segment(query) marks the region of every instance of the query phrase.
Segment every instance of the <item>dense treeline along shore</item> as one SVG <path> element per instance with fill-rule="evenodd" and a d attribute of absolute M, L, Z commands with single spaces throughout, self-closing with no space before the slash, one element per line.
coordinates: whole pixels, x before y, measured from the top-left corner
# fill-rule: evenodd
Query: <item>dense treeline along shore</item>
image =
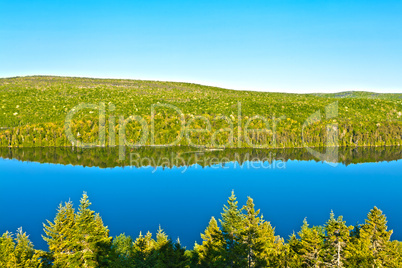
<path fill-rule="evenodd" d="M 313 160 L 318 161 L 305 149 L 296 148 L 278 149 L 252 149 L 248 148 L 238 149 L 209 150 L 183 146 L 177 146 L 173 147 L 148 147 L 126 148 L 123 160 L 120 159 L 120 148 L 114 147 L 79 148 L 71 147 L 42 147 L 26 148 L 0 147 L 0 158 L 9 159 L 16 159 L 22 161 L 68 165 L 77 165 L 87 167 L 94 167 L 107 168 L 131 166 L 134 167 L 148 167 L 146 166 L 167 168 L 189 166 L 197 164 L 202 167 L 233 162 L 243 165 L 248 161 L 261 161 L 269 164 L 273 164 L 278 161 L 286 162 L 290 160 L 302 160 L 306 161 Z M 385 161 L 392 161 L 402 159 L 402 148 L 399 146 L 390 146 L 386 147 L 341 147 L 337 148 L 337 162 L 347 165 L 361 163 L 369 163 Z M 334 148 L 321 148 L 323 153 Z"/>
<path fill-rule="evenodd" d="M 187 249 L 181 246 L 178 238 L 175 242 L 160 227 L 155 236 L 149 232 L 134 239 L 124 234 L 114 237 L 109 236 L 109 231 L 98 214 L 90 209 L 91 204 L 85 192 L 76 211 L 71 201 L 61 204 L 53 221 L 45 222 L 43 239 L 48 243 L 48 251 L 36 250 L 26 233 L 19 229 L 16 234 L 6 232 L 0 238 L 0 267 L 7 267 L 159 267 L 402 267 L 402 242 L 391 240 L 392 230 L 388 230 L 386 216 L 376 207 L 369 211 L 365 223 L 355 226 L 348 226 L 342 216 L 336 217 L 332 211 L 328 220 L 323 226 L 310 226 L 305 218 L 299 232 L 291 234 L 287 239 L 275 235 L 275 229 L 254 206 L 253 199 L 249 197 L 245 205 L 240 207 L 233 192 L 217 221 L 213 216 L 201 237 L 202 242 L 194 245 L 193 249 Z"/>
<path fill-rule="evenodd" d="M 228 148 L 243 147 L 290 148 L 308 146 L 320 147 L 337 145 L 342 146 L 386 146 L 402 144 L 402 94 L 379 94 L 367 92 L 345 92 L 334 94 L 291 94 L 237 91 L 186 83 L 130 80 L 122 80 L 35 76 L 0 79 L 0 147 L 78 146 L 89 143 L 99 146 L 130 144 L 155 145 L 164 145 L 172 143 L 182 133 L 182 137 L 177 145 L 194 145 L 208 148 L 224 147 Z M 71 129 L 73 136 L 77 139 L 74 143 L 66 137 L 66 128 Z M 82 109 L 76 106 L 81 103 L 94 104 L 90 108 Z M 69 112 L 73 113 L 72 121 L 65 125 L 66 117 Z M 338 134 L 337 138 L 326 135 L 331 128 Z M 328 107 L 332 107 L 331 114 L 326 113 Z M 122 139 L 121 133 L 127 134 Z M 151 126 L 154 130 L 151 134 Z"/>

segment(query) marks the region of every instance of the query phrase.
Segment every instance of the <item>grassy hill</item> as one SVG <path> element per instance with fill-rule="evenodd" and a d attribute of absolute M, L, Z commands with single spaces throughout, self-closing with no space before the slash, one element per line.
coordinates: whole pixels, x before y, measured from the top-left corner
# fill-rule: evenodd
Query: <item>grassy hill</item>
<path fill-rule="evenodd" d="M 0 78 L 0 147 L 72 146 L 71 142 L 65 137 L 64 124 L 67 113 L 81 103 L 94 104 L 95 109 L 85 109 L 76 113 L 70 125 L 76 138 L 81 142 L 94 142 L 98 145 L 108 145 L 119 144 L 119 131 L 123 121 L 119 122 L 120 117 L 127 118 L 132 115 L 140 116 L 151 127 L 151 106 L 155 104 L 169 104 L 181 110 L 188 128 L 197 129 L 211 129 L 203 132 L 190 132 L 188 138 L 183 137 L 178 145 L 187 145 L 192 144 L 209 147 L 251 147 L 256 146 L 271 147 L 290 147 L 335 145 L 332 141 L 328 142 L 326 129 L 328 124 L 337 124 L 339 131 L 339 146 L 365 146 L 398 145 L 402 144 L 402 94 L 382 94 L 367 92 L 344 92 L 332 94 L 295 94 L 239 91 L 186 83 L 132 80 L 100 79 L 44 76 Z M 183 118 L 176 112 L 169 108 L 157 107 L 154 116 L 155 133 L 152 141 L 149 129 L 148 135 L 140 123 L 134 120 L 128 123 L 125 130 L 127 143 L 135 144 L 146 134 L 145 144 L 168 144 L 174 141 L 183 128 L 180 123 Z M 308 118 L 319 110 L 321 114 L 321 121 L 310 124 L 304 129 L 304 144 L 302 138 L 302 128 Z M 325 108 L 337 102 L 338 114 L 328 119 L 325 114 Z M 106 118 L 99 123 L 99 107 L 105 104 Z M 98 142 L 98 135 L 104 126 L 106 139 Z M 241 103 L 241 119 L 239 122 L 239 103 Z M 244 132 L 246 126 L 253 131 Z M 232 127 L 233 133 L 225 130 Z M 256 115 L 261 116 L 251 120 Z M 265 129 L 260 132 L 255 129 Z"/>

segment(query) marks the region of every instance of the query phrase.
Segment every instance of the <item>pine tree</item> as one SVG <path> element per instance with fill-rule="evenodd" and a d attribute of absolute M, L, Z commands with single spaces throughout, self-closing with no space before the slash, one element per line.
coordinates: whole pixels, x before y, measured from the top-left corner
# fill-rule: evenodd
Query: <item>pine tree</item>
<path fill-rule="evenodd" d="M 374 267 L 383 267 L 385 262 L 387 258 L 387 249 L 389 245 L 391 236 L 393 231 L 392 230 L 388 231 L 387 222 L 385 215 L 375 206 L 368 214 L 368 218 L 365 222 L 361 227 L 360 232 L 360 239 L 362 242 L 364 250 L 368 251 L 368 262 Z"/>
<path fill-rule="evenodd" d="M 8 232 L 5 232 L 0 238 L 0 267 L 15 267 L 17 262 L 14 252 L 15 248 L 15 243 L 12 234 Z"/>
<path fill-rule="evenodd" d="M 48 225 L 44 225 L 44 229 L 46 236 L 42 237 L 48 243 L 49 249 L 54 258 L 53 267 L 86 267 L 91 268 L 106 265 L 109 261 L 110 256 L 111 240 L 108 229 L 103 224 L 102 220 L 99 215 L 94 213 L 89 207 L 91 205 L 85 192 L 80 202 L 78 213 L 74 213 L 74 209 L 71 201 L 59 206 L 58 212 L 53 223 L 48 220 Z"/>
<path fill-rule="evenodd" d="M 13 234 L 7 232 L 0 237 L 0 267 L 27 268 L 38 268 L 42 267 L 42 264 L 39 257 L 40 257 L 35 251 L 32 243 L 29 239 L 28 235 L 22 231 L 22 228 L 19 228 L 15 240 Z"/>
<path fill-rule="evenodd" d="M 384 267 L 392 267 L 394 268 L 398 267 L 402 267 L 402 242 L 394 240 L 388 243 L 385 256 L 384 263 Z"/>
<path fill-rule="evenodd" d="M 256 267 L 261 267 L 265 266 L 274 267 L 283 266 L 283 262 L 281 259 L 282 251 L 284 250 L 283 246 L 284 242 L 283 239 L 278 236 L 275 236 L 275 230 L 270 223 L 264 220 L 261 215 L 261 223 L 258 230 L 258 240 L 261 241 L 262 247 L 262 251 L 255 250 L 256 254 Z"/>
<path fill-rule="evenodd" d="M 308 224 L 306 219 L 304 219 L 303 224 L 301 230 L 298 234 L 300 238 L 299 252 L 298 252 L 303 260 L 303 263 L 308 267 L 318 267 L 322 264 L 322 260 L 321 256 L 323 247 L 323 242 L 324 232 L 321 227 L 312 227 L 310 228 Z"/>
<path fill-rule="evenodd" d="M 161 246 L 156 252 L 157 252 L 156 264 L 154 267 L 159 268 L 167 268 L 165 267 L 174 268 L 181 268 L 186 267 L 189 263 L 189 259 L 185 253 L 185 249 L 181 246 L 179 240 L 175 243 L 172 242 L 171 239 L 167 239 L 169 240 Z"/>
<path fill-rule="evenodd" d="M 133 258 L 135 267 L 152 267 L 154 264 L 153 254 L 155 249 L 155 240 L 152 239 L 152 234 L 149 232 L 144 236 L 140 233 L 139 237 L 136 240 L 133 245 Z M 164 238 L 162 239 L 160 234 L 160 239 L 161 245 L 165 244 L 165 242 L 161 242 Z M 162 232 L 161 228 L 160 231 Z"/>
<path fill-rule="evenodd" d="M 133 241 L 131 237 L 124 234 L 120 234 L 120 235 L 116 237 L 113 239 L 111 248 L 112 250 L 112 262 L 111 267 L 116 268 L 125 267 L 129 268 L 130 267 L 134 267 L 133 250 Z"/>
<path fill-rule="evenodd" d="M 185 248 L 181 247 L 179 238 L 175 244 L 166 234 L 160 225 L 156 235 L 156 241 L 152 239 L 152 234 L 148 232 L 145 237 L 140 236 L 136 241 L 134 246 L 135 258 L 137 262 L 135 267 L 180 267 L 186 267 L 190 263 L 190 259 L 186 253 Z M 143 266 L 137 266 L 139 260 Z"/>
<path fill-rule="evenodd" d="M 22 228 L 19 228 L 17 233 L 16 240 L 16 244 L 14 253 L 17 263 L 16 267 L 32 268 L 36 268 L 41 266 L 40 259 L 39 261 L 39 256 L 36 254 L 32 243 L 29 239 L 28 235 L 24 232 L 23 233 Z"/>
<path fill-rule="evenodd" d="M 258 255 L 262 255 L 263 250 L 264 242 L 261 236 L 260 226 L 261 222 L 260 218 L 258 216 L 260 212 L 259 210 L 255 211 L 254 206 L 253 199 L 248 196 L 247 205 L 243 206 L 243 210 L 245 211 L 244 225 L 241 237 L 242 241 L 246 247 L 247 259 L 248 267 L 254 267 L 256 263 Z"/>
<path fill-rule="evenodd" d="M 130 258 L 132 254 L 133 250 L 133 241 L 131 237 L 129 236 L 127 236 L 123 233 L 113 239 L 112 243 L 112 247 L 116 253 L 124 258 Z"/>
<path fill-rule="evenodd" d="M 293 233 L 289 238 L 287 243 L 283 248 L 281 256 L 282 267 L 302 267 L 303 265 L 303 260 L 299 254 L 299 253 L 301 249 L 301 241 L 297 238 L 295 233 Z"/>
<path fill-rule="evenodd" d="M 228 267 L 243 267 L 247 265 L 247 251 L 245 246 L 241 240 L 241 233 L 243 232 L 244 220 L 244 216 L 242 213 L 241 209 L 238 209 L 238 202 L 233 190 L 231 194 L 228 201 L 228 205 L 224 205 L 223 213 L 221 213 L 222 219 L 220 222 L 222 227 L 222 231 L 225 242 L 225 253 L 224 255 L 227 268 Z"/>
<path fill-rule="evenodd" d="M 353 230 L 353 226 L 347 227 L 345 222 L 342 216 L 339 216 L 336 220 L 333 212 L 331 210 L 330 218 L 325 225 L 325 229 L 326 233 L 324 246 L 325 256 L 324 260 L 327 267 L 344 267 L 345 254 L 344 251 L 345 248 L 349 242 L 350 238 L 350 231 Z"/>
<path fill-rule="evenodd" d="M 90 204 L 87 194 L 84 192 L 82 199 L 80 201 L 80 206 L 76 215 L 75 228 L 75 235 L 74 240 L 76 241 L 77 251 L 79 258 L 79 264 L 83 267 L 96 267 L 107 264 L 109 256 L 108 256 L 111 243 L 111 237 L 109 237 L 109 230 L 104 225 L 100 215 L 89 209 Z"/>
<path fill-rule="evenodd" d="M 208 226 L 203 234 L 200 235 L 203 240 L 201 245 L 196 244 L 194 248 L 198 255 L 198 267 L 222 267 L 224 264 L 223 256 L 224 252 L 224 241 L 222 232 L 218 226 L 217 222 L 213 216 L 210 221 Z"/>
<path fill-rule="evenodd" d="M 60 204 L 54 222 L 47 221 L 48 225 L 44 224 L 44 231 L 46 235 L 42 238 L 47 242 L 51 255 L 54 260 L 53 265 L 55 268 L 60 267 L 64 267 L 67 265 L 72 265 L 74 262 L 75 264 L 74 257 L 76 253 L 74 241 L 75 235 L 75 213 L 72 202 L 70 201 L 64 205 Z"/>
<path fill-rule="evenodd" d="M 361 226 L 356 225 L 350 234 L 350 240 L 345 249 L 345 256 L 346 258 L 345 263 L 347 267 L 371 267 L 370 262 L 371 258 L 370 255 L 369 244 L 368 240 L 364 241 L 360 238 L 360 234 Z"/>
<path fill-rule="evenodd" d="M 169 239 L 167 235 L 161 227 L 160 225 L 156 235 L 155 249 L 157 249 L 157 250 L 167 243 L 168 243 Z"/>
<path fill-rule="evenodd" d="M 242 233 L 242 243 L 246 245 L 246 250 L 248 267 L 263 267 L 272 266 L 278 264 L 280 251 L 280 247 L 282 246 L 282 241 L 277 237 L 275 237 L 275 232 L 270 223 L 264 220 L 262 216 L 258 217 L 260 210 L 255 211 L 253 199 L 249 197 L 246 205 L 242 208 L 245 212 L 244 225 Z"/>

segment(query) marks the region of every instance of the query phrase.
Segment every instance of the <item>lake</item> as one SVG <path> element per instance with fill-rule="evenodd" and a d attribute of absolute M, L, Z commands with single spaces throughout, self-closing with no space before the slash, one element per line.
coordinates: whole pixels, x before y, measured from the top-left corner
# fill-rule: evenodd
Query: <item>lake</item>
<path fill-rule="evenodd" d="M 71 199 L 77 208 L 82 193 L 86 190 L 92 203 L 92 209 L 100 213 L 112 236 L 122 233 L 137 237 L 140 231 L 156 233 L 159 225 L 175 240 L 178 236 L 182 244 L 191 249 L 195 241 L 201 242 L 200 233 L 204 231 L 211 217 L 219 218 L 224 205 L 233 188 L 241 206 L 246 203 L 247 196 L 251 196 L 263 215 L 276 229 L 276 233 L 287 239 L 293 231 L 298 232 L 305 216 L 311 225 L 323 225 L 329 217 L 331 210 L 337 215 L 343 215 L 348 225 L 362 224 L 372 206 L 378 206 L 387 215 L 389 228 L 395 230 L 392 239 L 402 240 L 402 147 L 350 148 L 339 148 L 338 162 L 330 164 L 317 160 L 304 149 L 263 150 L 259 149 L 223 150 L 211 151 L 184 147 L 172 148 L 144 148 L 126 149 L 122 159 L 121 150 L 114 148 L 79 149 L 65 148 L 0 148 L 0 232 L 10 231 L 14 232 L 20 227 L 29 234 L 36 248 L 46 249 L 48 245 L 42 240 L 43 230 L 42 222 L 53 220 L 59 203 Z"/>

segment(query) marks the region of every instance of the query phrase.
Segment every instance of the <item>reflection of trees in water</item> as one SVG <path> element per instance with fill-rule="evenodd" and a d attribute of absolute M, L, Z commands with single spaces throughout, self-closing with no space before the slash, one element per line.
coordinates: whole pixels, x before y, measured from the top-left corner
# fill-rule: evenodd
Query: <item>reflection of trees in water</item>
<path fill-rule="evenodd" d="M 236 149 L 214 150 L 212 151 L 180 146 L 181 147 L 140 147 L 132 149 L 127 148 L 125 154 L 125 160 L 119 160 L 119 151 L 118 147 L 112 148 L 88 148 L 84 149 L 80 148 L 52 147 L 34 148 L 0 148 L 0 157 L 10 159 L 43 163 L 51 163 L 69 165 L 93 166 L 102 168 L 124 166 L 160 166 L 164 167 L 181 166 L 187 166 L 195 164 L 202 166 L 208 166 L 214 164 L 231 162 L 236 161 L 241 164 L 247 161 L 266 161 L 271 162 L 274 160 L 286 161 L 291 160 L 311 160 L 320 161 L 303 149 L 292 148 L 290 149 L 276 149 L 272 150 L 260 149 Z M 339 162 L 347 165 L 358 163 L 389 161 L 402 159 L 402 147 L 366 147 L 346 148 L 340 147 L 338 152 L 339 156 Z M 325 148 L 319 149 L 318 147 L 317 151 L 325 152 Z"/>

